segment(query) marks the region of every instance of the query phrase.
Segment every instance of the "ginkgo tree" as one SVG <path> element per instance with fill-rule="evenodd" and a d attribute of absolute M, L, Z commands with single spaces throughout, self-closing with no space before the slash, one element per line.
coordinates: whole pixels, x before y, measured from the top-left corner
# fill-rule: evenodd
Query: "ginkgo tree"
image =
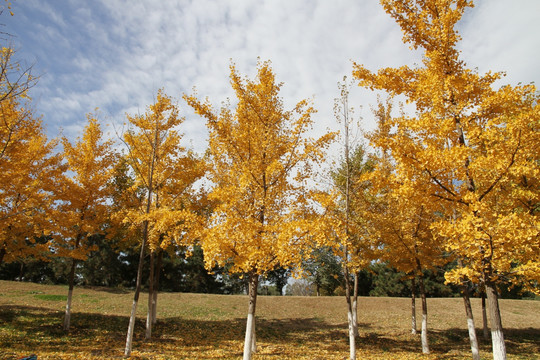
<path fill-rule="evenodd" d="M 59 155 L 52 154 L 57 142 L 48 140 L 44 132 L 41 121 L 29 109 L 30 104 L 27 98 L 19 96 L 0 101 L 0 263 L 17 261 L 27 257 L 46 258 L 49 253 L 48 242 L 36 242 L 37 238 L 47 236 L 51 230 L 50 211 L 52 207 L 55 182 L 62 172 Z"/>
<path fill-rule="evenodd" d="M 238 102 L 233 108 L 227 103 L 217 113 L 208 101 L 202 103 L 195 95 L 183 97 L 197 113 L 206 118 L 209 131 L 209 178 L 213 186 L 208 197 L 216 203 L 207 228 L 202 234 L 201 241 L 207 268 L 211 269 L 216 265 L 227 267 L 231 273 L 241 273 L 249 277 L 249 302 L 243 360 L 250 359 L 255 348 L 255 314 L 259 277 L 279 266 L 287 268 L 300 263 L 303 243 L 307 242 L 310 225 L 305 216 L 309 203 L 309 190 L 305 186 L 313 171 L 313 163 L 321 161 L 323 154 L 333 135 L 327 134 L 316 140 L 308 138 L 306 134 L 312 124 L 312 115 L 315 111 L 308 101 L 302 100 L 290 111 L 285 110 L 279 94 L 282 84 L 277 83 L 269 62 L 258 62 L 256 80 L 241 77 L 235 67 L 231 65 L 230 80 Z"/>
<path fill-rule="evenodd" d="M 362 268 L 366 268 L 372 260 L 372 249 L 368 229 L 367 218 L 363 215 L 370 209 L 369 198 L 367 190 L 368 184 L 360 179 L 363 173 L 371 171 L 373 163 L 362 145 L 356 144 L 353 132 L 355 128 L 352 116 L 352 109 L 349 105 L 349 85 L 344 77 L 343 83 L 337 83 L 341 94 L 335 101 L 334 109 L 336 118 L 341 124 L 342 130 L 338 138 L 342 144 L 343 148 L 340 164 L 330 172 L 332 183 L 330 191 L 317 193 L 317 199 L 324 211 L 320 221 L 322 233 L 318 235 L 319 242 L 318 247 L 323 246 L 330 247 L 341 263 L 343 269 L 349 333 L 349 356 L 351 360 L 356 359 L 356 338 L 358 334 L 357 314 L 358 274 Z"/>
<path fill-rule="evenodd" d="M 427 320 L 428 314 L 423 272 L 443 266 L 452 259 L 445 255 L 444 247 L 440 245 L 440 241 L 433 233 L 431 226 L 439 218 L 439 214 L 444 210 L 440 203 L 425 196 L 424 182 L 416 177 L 414 170 L 407 167 L 402 167 L 392 159 L 391 153 L 384 148 L 386 142 L 391 135 L 389 125 L 393 109 L 393 104 L 389 99 L 385 102 L 379 100 L 377 106 L 373 110 L 377 123 L 376 129 L 366 134 L 373 148 L 381 150 L 376 153 L 375 167 L 371 172 L 363 174 L 361 180 L 370 182 L 371 197 L 376 204 L 376 209 L 365 216 L 371 220 L 370 232 L 378 249 L 378 259 L 405 273 L 410 275 L 414 284 L 418 281 L 422 305 L 421 340 L 423 353 L 430 353 L 428 338 Z M 413 302 L 412 331 L 416 334 L 416 323 L 414 295 Z M 413 295 L 415 291 L 413 286 Z"/>
<path fill-rule="evenodd" d="M 392 133 L 381 146 L 391 153 L 399 171 L 404 170 L 414 173 L 416 179 L 423 182 L 423 195 L 444 204 L 446 210 L 440 220 L 433 225 L 434 233 L 444 241 L 446 249 L 461 259 L 461 265 L 446 274 L 447 281 L 460 284 L 464 278 L 483 284 L 487 291 L 491 321 L 493 355 L 495 359 L 505 359 L 506 353 L 496 285 L 503 278 L 526 285 L 537 284 L 540 254 L 538 218 L 538 187 L 531 186 L 538 178 L 538 151 L 540 142 L 538 94 L 534 85 L 504 86 L 496 87 L 494 83 L 502 78 L 503 74 L 489 72 L 483 75 L 466 67 L 457 48 L 460 37 L 455 28 L 466 8 L 474 6 L 471 0 L 383 0 L 382 5 L 400 26 L 404 34 L 404 41 L 423 52 L 423 66 L 414 67 L 386 68 L 373 72 L 356 63 L 354 74 L 360 86 L 386 91 L 391 95 L 403 95 L 416 109 L 416 114 L 393 117 L 389 123 Z M 537 286 L 530 289 L 540 293 Z"/>
<path fill-rule="evenodd" d="M 57 140 L 49 141 L 44 132 L 41 119 L 35 116 L 31 110 L 31 101 L 27 91 L 37 83 L 38 78 L 32 75 L 32 66 L 27 66 L 17 58 L 16 50 L 9 46 L 1 46 L 0 51 L 0 263 L 18 261 L 30 256 L 44 259 L 48 256 L 48 239 L 45 235 L 50 231 L 49 211 L 52 203 L 52 195 L 51 191 L 54 187 L 54 180 L 62 172 L 58 155 L 53 154 Z M 4 1 L 12 16 L 10 1 Z"/>
<path fill-rule="evenodd" d="M 185 246 L 193 243 L 201 222 L 195 201 L 196 191 L 193 185 L 205 172 L 204 162 L 181 145 L 182 135 L 178 129 L 185 119 L 179 115 L 179 110 L 173 99 L 160 90 L 155 101 L 143 115 L 127 116 L 130 126 L 123 139 L 127 149 L 125 160 L 130 167 L 134 178 L 130 191 L 140 193 L 133 205 L 120 211 L 117 216 L 133 230 L 139 230 L 141 241 L 135 293 L 126 340 L 125 356 L 129 356 L 131 352 L 136 310 L 141 287 L 144 256 L 147 246 L 150 251 L 150 266 L 148 308 L 146 327 L 146 339 L 150 338 L 155 315 L 156 297 L 154 293 L 155 267 L 155 253 L 174 244 Z"/>
<path fill-rule="evenodd" d="M 63 327 L 66 332 L 70 327 L 72 297 L 77 263 L 85 260 L 89 252 L 96 249 L 88 243 L 92 236 L 105 234 L 105 229 L 110 213 L 108 204 L 110 187 L 108 186 L 112 176 L 112 171 L 117 157 L 113 149 L 113 140 L 104 140 L 101 127 L 94 117 L 88 115 L 88 123 L 84 129 L 83 136 L 73 144 L 66 138 L 62 138 L 63 151 L 62 156 L 66 163 L 68 171 L 57 185 L 55 191 L 56 206 L 54 220 L 55 255 L 71 259 L 70 270 L 68 277 L 69 287 Z"/>
<path fill-rule="evenodd" d="M 374 227 L 370 231 L 380 251 L 378 253 L 379 260 L 389 264 L 398 270 L 411 275 L 414 281 L 418 280 L 422 306 L 421 338 L 422 352 L 426 354 L 430 353 L 428 338 L 428 317 L 426 293 L 424 284 L 423 271 L 444 265 L 447 259 L 442 256 L 443 250 L 431 229 L 431 224 L 437 219 L 435 214 L 437 210 L 432 202 L 424 201 L 423 193 L 414 177 L 401 177 L 402 173 L 392 173 L 387 171 L 390 167 L 384 165 L 381 158 L 379 165 L 369 176 L 370 180 L 373 184 L 373 190 L 378 196 L 377 201 L 380 209 L 370 215 L 371 223 Z"/>
<path fill-rule="evenodd" d="M 4 46 L 0 48 L 0 102 L 2 102 L 13 99 L 27 98 L 28 90 L 37 84 L 38 77 L 32 75 L 32 66 L 25 65 L 22 61 L 18 60 L 16 56 L 17 54 L 16 50 L 8 46 Z"/>

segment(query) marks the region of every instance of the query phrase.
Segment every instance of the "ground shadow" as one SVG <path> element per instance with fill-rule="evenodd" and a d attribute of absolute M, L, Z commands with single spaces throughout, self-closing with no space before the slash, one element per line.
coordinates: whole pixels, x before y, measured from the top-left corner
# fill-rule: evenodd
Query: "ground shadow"
<path fill-rule="evenodd" d="M 506 328 L 504 331 L 506 349 L 508 354 L 522 355 L 525 354 L 540 354 L 540 329 L 526 328 L 528 329 L 522 329 Z M 433 330 L 429 331 L 429 339 L 432 348 L 441 353 L 448 353 L 460 349 L 465 352 L 470 351 L 470 346 L 468 330 L 461 328 L 452 328 L 443 330 Z M 487 340 L 483 339 L 481 329 L 477 329 L 476 333 L 481 351 L 491 352 L 492 343 L 490 339 Z"/>
<path fill-rule="evenodd" d="M 64 352 L 66 348 L 81 350 L 106 358 L 116 358 L 122 353 L 129 319 L 125 316 L 75 312 L 72 316 L 72 325 L 69 335 L 62 330 L 63 312 L 38 307 L 3 305 L 0 309 L 0 333 L 9 335 L 0 337 L 0 348 L 21 352 L 37 352 L 46 350 L 52 352 Z M 141 318 L 137 319 L 134 338 L 134 348 L 144 348 L 172 354 L 179 348 L 193 352 L 203 352 L 209 349 L 218 349 L 230 356 L 237 356 L 241 350 L 238 345 L 244 339 L 245 319 L 241 318 L 222 320 L 206 320 L 173 317 L 161 319 L 154 327 L 152 340 L 144 341 L 145 320 Z M 271 319 L 257 318 L 257 342 L 264 344 L 270 344 L 278 348 L 273 354 L 279 359 L 281 346 L 283 353 L 292 346 L 308 346 L 330 351 L 346 353 L 348 347 L 347 324 L 329 324 L 313 316 L 313 318 Z M 365 324 L 359 324 L 360 335 L 357 341 L 357 348 L 390 354 L 400 352 L 421 353 L 420 337 L 403 333 L 389 334 Z M 432 353 L 441 355 L 441 359 L 454 359 L 448 354 L 457 351 L 468 352 L 469 343 L 467 331 L 462 329 L 432 330 L 429 335 Z M 508 354 L 540 353 L 540 329 L 507 329 L 505 332 Z M 491 344 L 483 342 L 480 347 L 485 351 L 489 351 Z"/>
<path fill-rule="evenodd" d="M 124 294 L 133 293 L 135 289 L 129 289 L 117 287 L 113 287 L 93 286 L 86 285 L 84 286 L 79 286 L 80 288 L 87 289 L 99 292 L 103 292 L 115 294 Z"/>

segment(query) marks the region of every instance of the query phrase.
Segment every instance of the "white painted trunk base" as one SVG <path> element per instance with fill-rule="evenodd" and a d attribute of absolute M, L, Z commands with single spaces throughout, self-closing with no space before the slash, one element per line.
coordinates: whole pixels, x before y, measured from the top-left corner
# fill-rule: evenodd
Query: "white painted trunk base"
<path fill-rule="evenodd" d="M 155 290 L 151 292 L 153 293 L 149 293 L 149 297 L 148 301 L 149 307 L 147 313 L 146 326 L 145 337 L 147 340 L 151 338 L 152 330 L 152 326 L 154 323 L 153 318 L 155 311 L 155 307 L 156 305 L 154 301 L 154 296 Z"/>
<path fill-rule="evenodd" d="M 72 299 L 73 289 L 69 289 L 68 294 L 67 300 L 65 313 L 64 322 L 63 326 L 65 331 L 68 331 L 70 327 L 70 323 L 71 309 Z"/>
<path fill-rule="evenodd" d="M 478 344 L 474 322 L 474 319 L 468 318 L 467 320 L 468 330 L 471 347 L 471 349 L 473 360 L 480 360 L 480 358 Z"/>
<path fill-rule="evenodd" d="M 421 338 L 422 348 L 422 352 L 425 354 L 429 354 L 430 352 L 428 340 L 427 321 L 427 315 L 423 313 L 422 319 Z"/>
<path fill-rule="evenodd" d="M 498 295 L 495 287 L 493 283 L 487 283 L 486 288 L 488 304 L 487 305 L 490 316 L 491 328 L 492 344 L 493 360 L 506 360 L 506 351 L 503 332 L 502 320 L 500 314 L 498 299 Z"/>
<path fill-rule="evenodd" d="M 493 360 L 506 360 L 506 352 L 504 339 L 503 332 L 500 330 L 492 330 L 491 332 L 492 340 Z"/>
<path fill-rule="evenodd" d="M 243 360 L 251 360 L 252 355 L 252 351 L 254 347 L 254 340 L 255 342 L 254 336 L 255 328 L 254 323 L 255 318 L 253 314 L 252 313 L 248 313 L 246 326 L 246 330 L 243 355 Z"/>
<path fill-rule="evenodd" d="M 353 310 L 352 315 L 353 326 L 353 330 L 355 338 L 359 336 L 358 328 L 357 311 L 357 302 L 356 297 L 352 298 L 354 299 L 352 305 Z"/>
<path fill-rule="evenodd" d="M 136 317 L 137 301 L 134 300 L 133 303 L 131 312 L 130 321 L 128 327 L 127 335 L 126 340 L 126 345 L 124 353 L 125 357 L 129 357 L 131 355 L 132 347 L 132 342 L 133 336 Z"/>
<path fill-rule="evenodd" d="M 350 352 L 350 360 L 356 360 L 356 344 L 355 339 L 356 341 L 355 334 L 354 323 L 353 321 L 354 317 L 352 312 L 349 308 L 348 313 L 348 330 L 349 334 Z"/>

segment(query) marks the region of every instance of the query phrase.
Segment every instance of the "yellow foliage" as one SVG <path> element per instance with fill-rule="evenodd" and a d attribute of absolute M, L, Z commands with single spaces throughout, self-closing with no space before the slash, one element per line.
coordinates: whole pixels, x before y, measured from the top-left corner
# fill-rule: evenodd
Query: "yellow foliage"
<path fill-rule="evenodd" d="M 134 194 L 141 192 L 143 198 L 138 198 L 138 202 L 132 202 L 120 210 L 116 217 L 129 226 L 133 234 L 142 230 L 145 240 L 152 251 L 160 247 L 165 248 L 173 245 L 182 246 L 192 244 L 197 237 L 203 224 L 202 215 L 204 193 L 196 191 L 193 186 L 196 181 L 203 176 L 206 170 L 205 162 L 180 145 L 182 135 L 177 129 L 185 120 L 179 116 L 177 105 L 173 103 L 173 99 L 169 97 L 160 90 L 155 101 L 143 115 L 127 116 L 130 127 L 124 135 L 124 141 L 128 151 L 126 160 L 132 170 L 135 180 L 129 191 Z"/>
<path fill-rule="evenodd" d="M 54 191 L 57 204 L 54 215 L 56 251 L 56 255 L 69 257 L 80 260 L 85 260 L 87 254 L 91 251 L 96 250 L 95 246 L 91 246 L 86 242 L 92 235 L 103 234 L 110 214 L 110 210 L 107 202 L 110 196 L 110 188 L 108 184 L 112 176 L 113 166 L 117 157 L 112 148 L 113 144 L 111 140 L 104 141 L 100 125 L 95 118 L 88 116 L 88 122 L 84 130 L 82 138 L 78 138 L 73 145 L 66 137 L 62 138 L 63 151 L 62 156 L 65 160 L 67 173 L 60 177 Z"/>
<path fill-rule="evenodd" d="M 201 240 L 207 268 L 231 264 L 230 272 L 253 273 L 260 274 L 273 269 L 277 265 L 285 266 L 300 262 L 300 250 L 309 239 L 309 224 L 306 218 L 310 194 L 305 184 L 313 172 L 312 164 L 322 159 L 324 151 L 332 137 L 332 133 L 315 140 L 305 137 L 312 123 L 311 115 L 315 112 L 307 100 L 300 101 L 291 111 L 284 110 L 282 100 L 278 95 L 282 85 L 277 83 L 269 62 L 258 63 L 257 80 L 242 79 L 232 64 L 230 75 L 232 86 L 238 100 L 237 105 L 232 110 L 228 104 L 217 113 L 209 103 L 199 101 L 195 95 L 184 97 L 187 102 L 199 114 L 207 119 L 207 125 L 210 131 L 209 142 L 210 161 L 209 178 L 214 185 L 208 197 L 217 203 Z"/>
<path fill-rule="evenodd" d="M 0 252 L 0 261 L 10 262 L 29 256 L 42 257 L 48 255 L 48 243 L 37 243 L 34 237 L 50 231 L 50 208 L 52 204 L 52 191 L 55 187 L 55 182 L 61 171 L 59 157 L 51 155 L 56 142 L 47 140 L 40 121 L 27 109 L 20 96 L 5 99 L 0 102 Z"/>
<path fill-rule="evenodd" d="M 460 38 L 454 26 L 468 7 L 473 7 L 472 1 L 458 0 L 431 0 L 419 2 L 411 0 L 384 0 L 383 6 L 402 28 L 405 40 L 412 48 L 424 50 L 423 67 L 384 68 L 375 73 L 356 63 L 354 74 L 360 86 L 387 91 L 391 96 L 402 95 L 417 108 L 414 116 L 403 114 L 387 119 L 384 131 L 371 142 L 396 163 L 396 180 L 405 185 L 410 178 L 420 185 L 405 201 L 409 204 L 438 204 L 428 207 L 437 213 L 439 218 L 431 228 L 447 250 L 462 259 L 464 266 L 447 275 L 447 281 L 460 282 L 460 276 L 476 281 L 496 281 L 502 276 L 511 276 L 514 282 L 525 282 L 540 260 L 540 245 L 538 167 L 540 145 L 538 93 L 533 85 L 505 86 L 494 88 L 494 82 L 502 78 L 502 73 L 479 74 L 474 70 L 467 69 L 459 54 L 456 45 Z"/>

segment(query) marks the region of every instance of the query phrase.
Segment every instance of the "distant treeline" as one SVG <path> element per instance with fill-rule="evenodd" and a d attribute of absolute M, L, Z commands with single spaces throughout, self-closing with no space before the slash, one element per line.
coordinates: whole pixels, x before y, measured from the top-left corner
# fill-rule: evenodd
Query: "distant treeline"
<path fill-rule="evenodd" d="M 216 268 L 210 273 L 204 268 L 203 253 L 198 245 L 191 250 L 191 256 L 185 258 L 185 252 L 176 254 L 164 253 L 159 286 L 159 291 L 219 294 L 243 294 L 247 292 L 247 278 L 236 275 L 229 275 L 226 269 Z M 278 269 L 267 274 L 259 286 L 259 295 L 332 296 L 344 296 L 345 290 L 342 270 L 338 259 L 327 249 L 320 249 L 318 256 L 305 265 L 309 275 L 305 278 L 298 280 L 292 278 L 290 270 Z M 100 249 L 90 253 L 87 260 L 78 263 L 76 283 L 82 286 L 99 286 L 130 289 L 135 287 L 138 251 L 115 251 L 114 242 L 104 240 L 102 236 L 95 236 L 91 239 Z M 50 261 L 46 261 L 29 258 L 14 263 L 5 263 L 0 266 L 0 279 L 48 284 L 68 284 L 70 260 L 60 257 L 53 257 Z M 359 296 L 398 297 L 407 297 L 412 295 L 412 282 L 410 277 L 385 263 L 375 262 L 359 273 L 359 285 L 358 292 Z M 436 271 L 424 271 L 427 297 L 460 297 L 459 287 L 451 284 L 445 285 L 444 272 L 449 269 L 443 268 Z M 499 289 L 502 298 L 520 299 L 525 298 L 534 298 L 534 294 L 524 291 L 519 287 L 502 284 Z M 148 278 L 149 268 L 145 266 L 143 278 Z M 475 296 L 480 296 L 480 289 L 472 289 Z"/>

